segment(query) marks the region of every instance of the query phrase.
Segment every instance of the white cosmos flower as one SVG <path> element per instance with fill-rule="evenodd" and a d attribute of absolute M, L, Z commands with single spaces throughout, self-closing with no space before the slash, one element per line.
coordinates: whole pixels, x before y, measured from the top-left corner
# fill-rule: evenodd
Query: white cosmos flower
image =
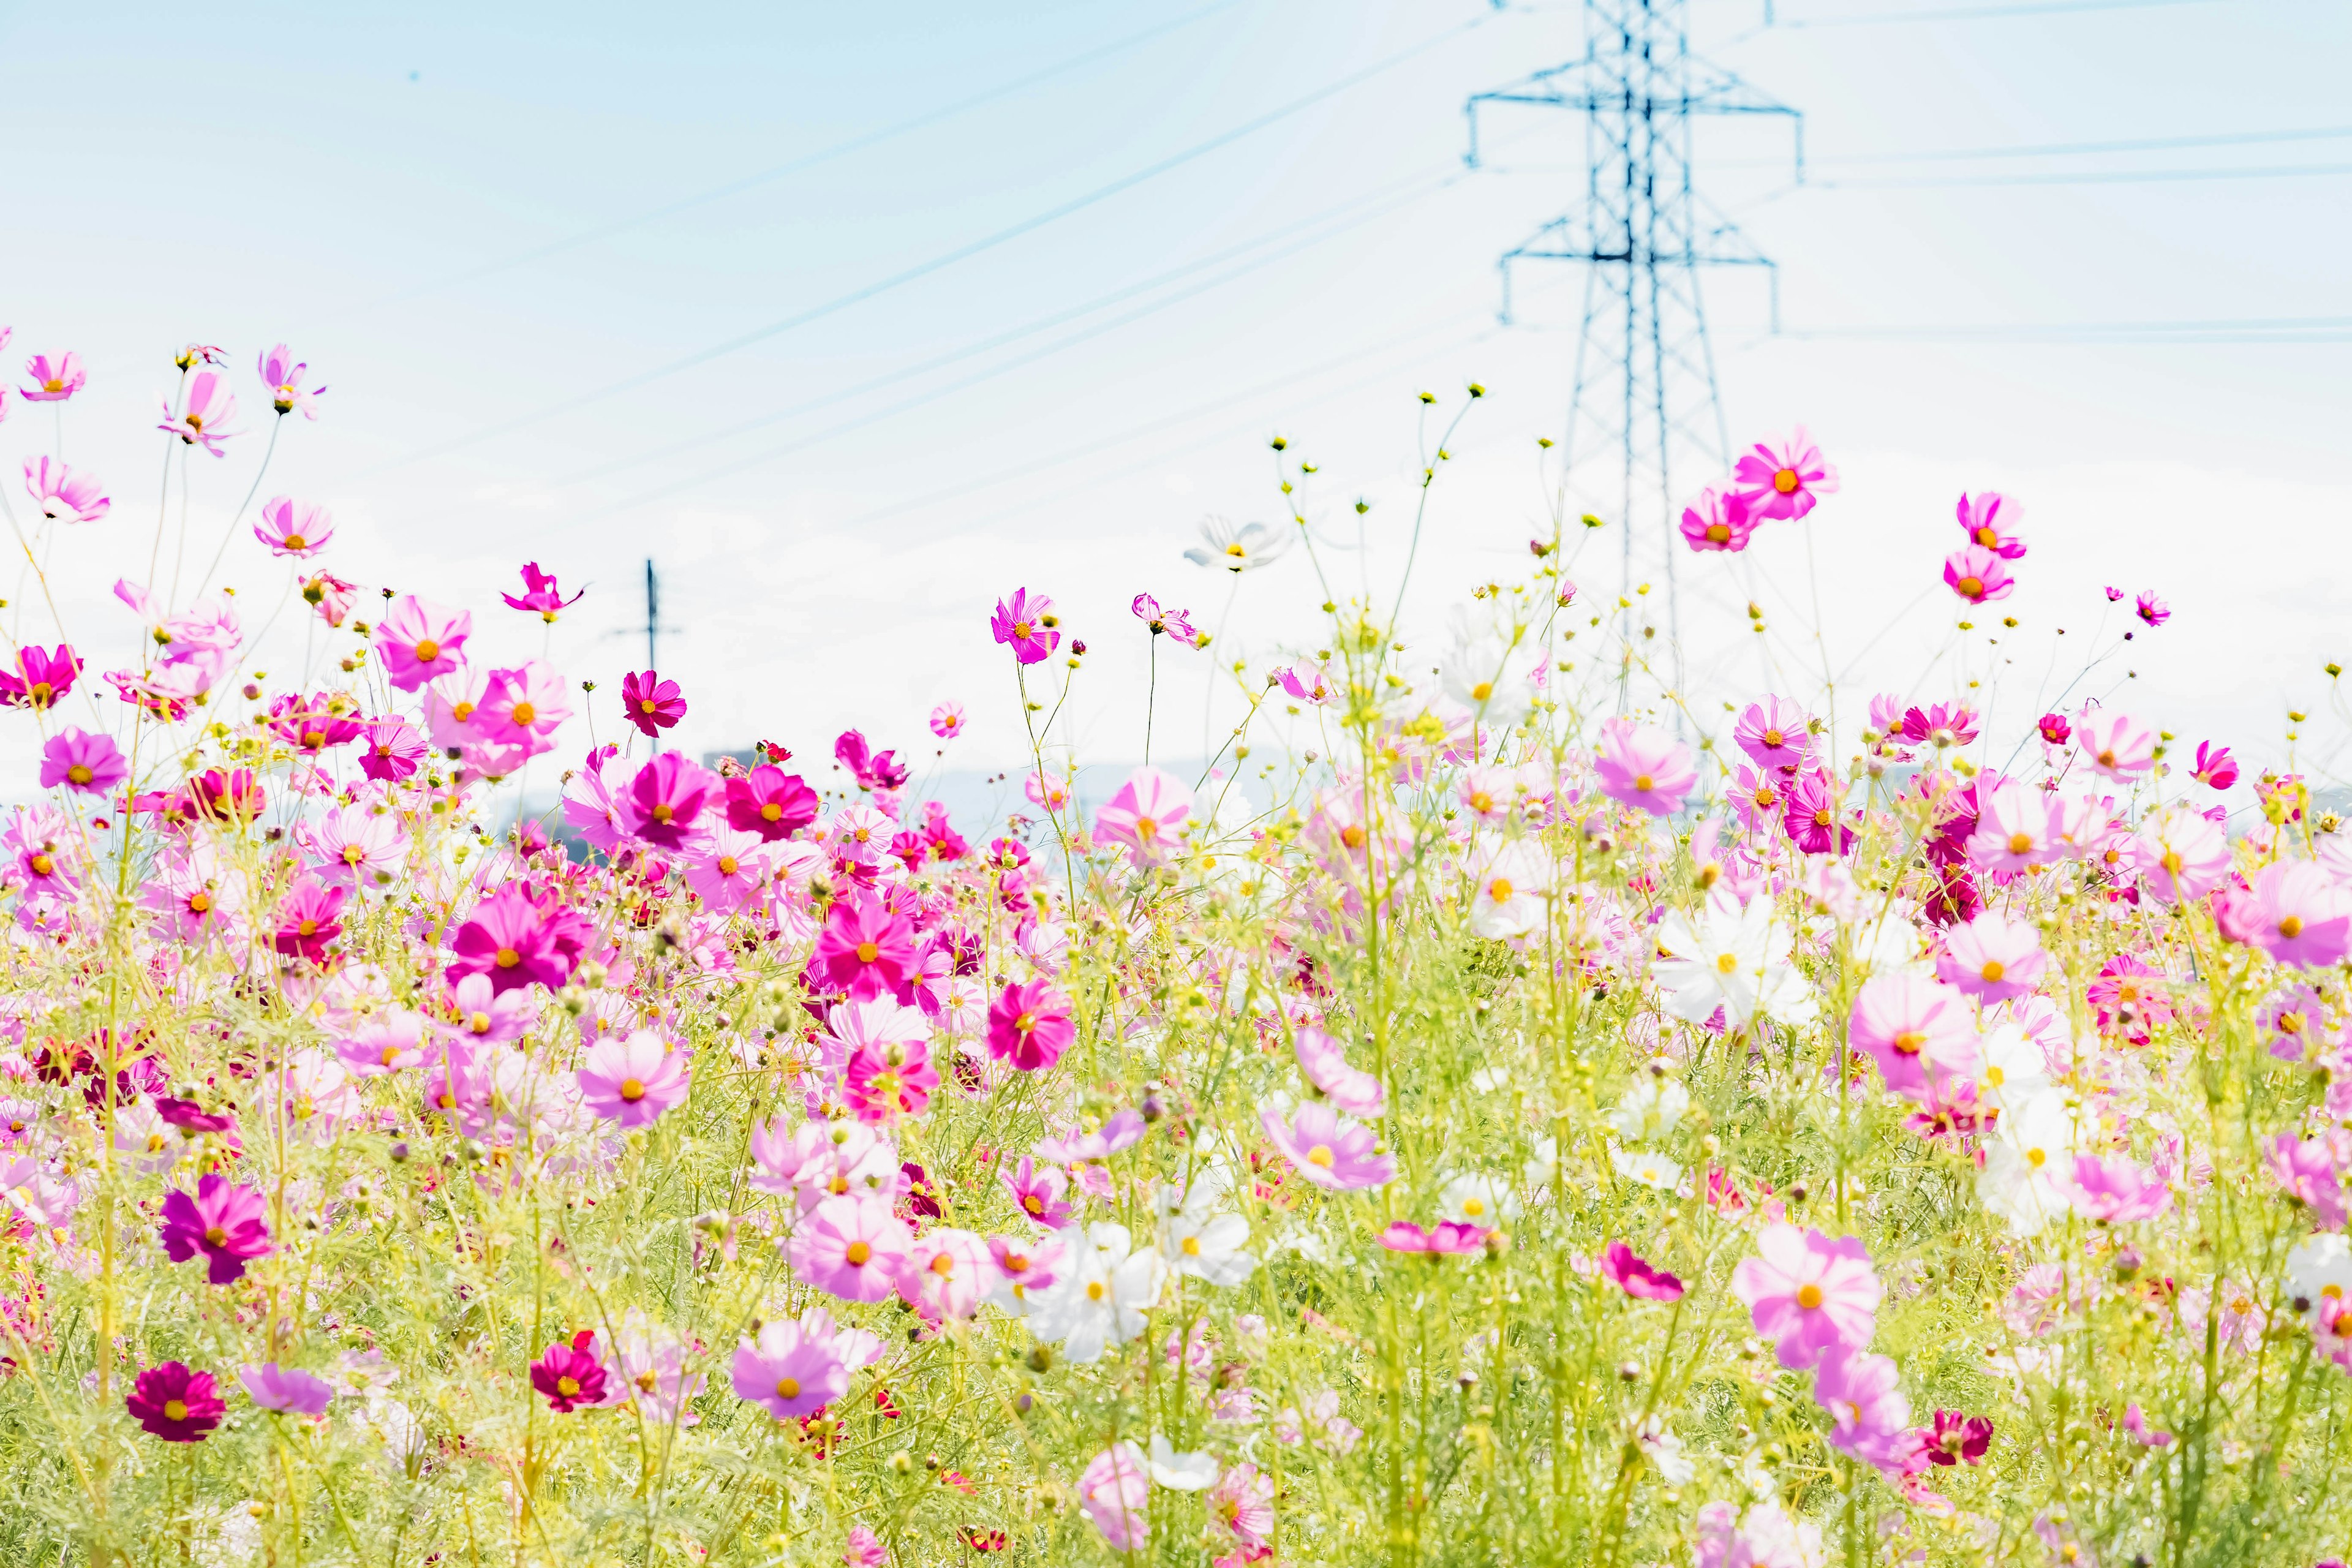
<path fill-rule="evenodd" d="M 1611 1159 L 1618 1173 L 1626 1179 L 1662 1191 L 1676 1191 L 1683 1178 L 1683 1168 L 1675 1162 L 1663 1155 L 1651 1152 L 1629 1153 L 1621 1149 L 1611 1149 Z"/>
<path fill-rule="evenodd" d="M 1257 1267 L 1257 1258 L 1245 1249 L 1251 1235 L 1248 1220 L 1223 1206 L 1231 1184 L 1223 1168 L 1210 1165 L 1198 1173 L 1189 1188 L 1181 1191 L 1172 1184 L 1162 1184 L 1153 1193 L 1159 1215 L 1159 1253 L 1175 1271 L 1226 1289 L 1244 1283 Z"/>
<path fill-rule="evenodd" d="M 1613 1110 L 1607 1114 L 1607 1121 L 1622 1138 L 1633 1142 L 1663 1138 L 1672 1133 L 1689 1107 L 1689 1095 L 1682 1084 L 1670 1079 L 1660 1079 L 1645 1073 L 1639 1077 Z"/>
<path fill-rule="evenodd" d="M 1472 930 L 1482 938 L 1497 941 L 1525 935 L 1543 925 L 1546 896 L 1553 865 L 1535 846 L 1524 840 L 1503 845 L 1486 858 L 1475 876 L 1469 921 Z"/>
<path fill-rule="evenodd" d="M 1696 924 L 1679 911 L 1670 913 L 1659 927 L 1658 944 L 1665 955 L 1653 963 L 1653 977 L 1668 994 L 1668 1005 L 1677 1016 L 1692 1023 L 1703 1022 L 1721 1007 L 1730 1026 L 1741 1026 L 1760 1015 L 1791 1024 L 1810 1022 L 1818 1013 L 1811 988 L 1789 963 L 1792 933 L 1778 924 L 1771 899 L 1760 895 L 1741 905 L 1724 889 L 1712 895 Z"/>
<path fill-rule="evenodd" d="M 1985 1163 L 1978 1178 L 1979 1196 L 1990 1210 L 2008 1220 L 2013 1234 L 2021 1237 L 2036 1236 L 2053 1220 L 2072 1211 L 2077 1192 L 2072 1175 L 2074 1155 L 2084 1141 L 2080 1113 L 2062 1090 L 2047 1088 L 2002 1114 L 1987 1143 Z"/>
<path fill-rule="evenodd" d="M 1520 667 L 1528 662 L 1522 647 L 1523 630 L 1514 626 L 1482 625 L 1466 616 L 1457 614 L 1452 647 L 1440 661 L 1441 680 L 1446 694 L 1471 710 L 1483 726 L 1499 729 L 1512 726 L 1527 716 L 1532 704 L 1533 691 Z"/>
<path fill-rule="evenodd" d="M 1460 1224 L 1492 1228 L 1516 1211 L 1517 1204 L 1510 1193 L 1489 1176 L 1467 1173 L 1452 1178 L 1442 1190 L 1439 1207 L 1442 1218 Z"/>
<path fill-rule="evenodd" d="M 2002 1023 L 1979 1038 L 1982 1063 L 1979 1076 L 1979 1102 L 2006 1111 L 2021 1107 L 2046 1090 L 2050 1085 L 2047 1059 L 2040 1045 L 2015 1023 Z"/>
<path fill-rule="evenodd" d="M 1185 550 L 1185 558 L 1196 565 L 1217 568 L 1238 574 L 1264 566 L 1286 552 L 1293 537 L 1257 521 L 1237 527 L 1224 517 L 1211 515 L 1200 524 L 1203 544 Z"/>
<path fill-rule="evenodd" d="M 1100 1221 L 1086 1227 L 1067 1226 L 1059 1234 L 1065 1248 L 1063 1269 L 1053 1287 L 1037 1299 L 1030 1321 L 1033 1333 L 1041 1340 L 1061 1342 L 1069 1361 L 1083 1364 L 1098 1360 L 1109 1344 L 1129 1342 L 1145 1331 L 1147 1310 L 1157 1303 L 1167 1269 L 1155 1248 L 1135 1249 L 1126 1226 Z"/>
<path fill-rule="evenodd" d="M 1213 1456 L 1206 1452 L 1177 1452 L 1164 1435 L 1154 1433 L 1150 1445 L 1150 1468 L 1153 1479 L 1163 1487 L 1184 1491 L 1202 1490 L 1215 1483 L 1219 1474 L 1219 1467 Z"/>
<path fill-rule="evenodd" d="M 2285 1261 L 2285 1274 L 2292 1298 L 2307 1301 L 2313 1310 L 2323 1312 L 2323 1321 L 2330 1325 L 2352 1302 L 2352 1246 L 2342 1234 L 2324 1233 L 2305 1239 L 2290 1251 Z"/>

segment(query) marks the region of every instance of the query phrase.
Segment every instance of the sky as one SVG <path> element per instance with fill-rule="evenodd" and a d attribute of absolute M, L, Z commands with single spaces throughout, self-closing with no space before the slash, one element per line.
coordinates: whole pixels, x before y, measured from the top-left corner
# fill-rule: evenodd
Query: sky
<path fill-rule="evenodd" d="M 1524 577 L 1558 491 L 1536 439 L 1562 428 L 1582 276 L 1569 266 L 1520 271 L 1514 324 L 1501 324 L 1496 258 L 1578 200 L 1584 143 L 1573 116 L 1527 110 L 1485 121 L 1481 165 L 1465 166 L 1464 100 L 1582 52 L 1580 8 L 1440 0 L 1041 0 L 1025 5 L 178 6 L 0 5 L 0 183 L 15 236 L 0 261 L 5 359 L 76 348 L 91 379 L 62 412 L 9 399 L 0 460 L 54 454 L 110 481 L 110 517 L 40 542 L 48 589 L 20 573 L 10 630 L 127 662 L 138 626 L 105 592 L 118 574 L 190 600 L 215 550 L 275 679 L 331 671 L 334 647 L 236 516 L 271 435 L 253 359 L 283 340 L 329 388 L 318 421 L 285 420 L 257 489 L 328 504 L 338 574 L 475 609 L 480 649 L 598 681 L 598 733 L 611 735 L 617 679 L 644 658 L 642 562 L 662 573 L 661 669 L 686 686 L 689 751 L 776 739 L 808 755 L 849 724 L 931 763 L 933 704 L 964 702 L 971 722 L 942 766 L 1013 766 L 1029 745 L 1009 663 L 986 634 L 992 602 L 1017 585 L 1051 594 L 1090 653 L 1057 734 L 1096 763 L 1158 755 L 1200 757 L 1239 711 L 1230 677 L 1317 650 L 1322 590 L 1303 550 L 1237 582 L 1184 561 L 1204 515 L 1286 524 L 1271 437 L 1318 470 L 1298 494 L 1332 580 L 1396 592 L 1431 447 L 1473 380 L 1487 389 L 1445 446 L 1403 604 L 1407 645 L 1432 648 L 1476 585 Z M 2352 13 L 2317 0 L 1690 0 L 1691 47 L 1803 116 L 1804 181 L 1781 122 L 1704 125 L 1695 149 L 1706 199 L 1778 265 L 1778 310 L 1757 275 L 1716 272 L 1703 284 L 1726 419 L 1737 445 L 1809 426 L 1844 480 L 1811 520 L 1768 530 L 1745 557 L 1680 562 L 1695 710 L 1774 687 L 1815 701 L 1826 668 L 1850 717 L 1869 691 L 1975 699 L 2013 731 L 2053 700 L 2097 698 L 2250 757 L 2341 778 L 2352 721 L 2321 666 L 2352 658 L 2352 490 L 2342 464 L 2352 346 L 2352 117 L 2341 101 Z M 1939 575 L 1963 489 L 2011 495 L 2031 547 L 2003 628 L 1961 637 Z M 245 431 L 164 495 L 154 421 L 190 339 L 228 351 Z M 527 560 L 588 593 L 552 629 L 497 604 Z M 1213 652 L 1150 647 L 1127 604 L 1139 591 L 1194 612 Z M 1613 534 L 1578 538 L 1567 571 L 1603 610 L 1619 590 Z M 2126 645 L 2105 584 L 2163 595 L 2174 617 Z M 0 735 L 0 773 L 30 772 L 30 732 Z"/>

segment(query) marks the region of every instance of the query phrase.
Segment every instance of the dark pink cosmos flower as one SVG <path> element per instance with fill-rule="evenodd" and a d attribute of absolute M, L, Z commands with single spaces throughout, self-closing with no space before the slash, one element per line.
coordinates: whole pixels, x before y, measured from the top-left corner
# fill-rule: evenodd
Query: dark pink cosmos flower
<path fill-rule="evenodd" d="M 1034 1072 L 1051 1068 L 1075 1039 L 1071 1000 L 1041 979 L 1024 984 L 1008 984 L 991 1006 L 988 1023 L 988 1046 L 992 1058 L 1009 1062 L 1019 1070 Z"/>
<path fill-rule="evenodd" d="M 900 995 L 919 966 L 920 955 L 911 920 L 872 899 L 854 896 L 835 903 L 814 948 L 811 964 L 831 988 L 859 1001 L 883 994 Z"/>
<path fill-rule="evenodd" d="M 178 437 L 188 446 L 201 446 L 216 457 L 225 456 L 224 439 L 237 433 L 227 427 L 236 412 L 236 399 L 229 394 L 224 378 L 212 369 L 200 370 L 188 381 L 184 405 L 176 412 L 167 399 L 163 405 L 165 419 L 157 428 Z"/>
<path fill-rule="evenodd" d="M 2200 742 L 2196 753 L 2192 777 L 2216 790 L 2226 790 L 2235 784 L 2241 775 L 2239 765 L 2226 746 L 2216 747 L 2210 742 Z"/>
<path fill-rule="evenodd" d="M 1379 1237 L 1380 1245 L 1391 1251 L 1433 1255 L 1465 1255 L 1481 1251 L 1491 1229 L 1453 1221 L 1441 1221 L 1433 1230 L 1426 1230 L 1412 1222 L 1399 1220 L 1389 1225 Z"/>
<path fill-rule="evenodd" d="M 148 1433 L 168 1442 L 198 1443 L 220 1424 L 226 1413 L 226 1403 L 218 1396 L 213 1373 L 193 1370 L 176 1360 L 140 1372 L 125 1399 L 126 1409 Z"/>
<path fill-rule="evenodd" d="M 1940 746 L 1964 746 L 1977 738 L 1977 712 L 1965 702 L 1933 702 L 1923 708 L 1906 708 L 1903 714 L 1903 739 Z"/>
<path fill-rule="evenodd" d="M 520 570 L 527 592 L 520 595 L 502 594 L 501 598 L 508 606 L 520 610 L 538 612 L 547 623 L 553 624 L 561 611 L 578 602 L 584 595 L 584 589 L 567 599 L 562 597 L 556 575 L 541 571 L 537 563 L 526 563 Z"/>
<path fill-rule="evenodd" d="M 1972 498 L 1963 491 L 1957 509 L 1958 521 L 1971 544 L 2008 560 L 2022 559 L 2028 549 L 2013 531 L 2021 509 L 2014 500 L 1998 492 L 1981 492 Z"/>
<path fill-rule="evenodd" d="M 39 778 L 43 788 L 64 786 L 79 793 L 107 795 L 129 777 L 129 765 L 112 738 L 100 734 L 92 734 L 69 725 L 49 740 L 45 747 Z"/>
<path fill-rule="evenodd" d="M 309 696 L 289 693 L 274 700 L 265 720 L 272 731 L 299 751 L 314 754 L 331 747 L 343 745 L 361 737 L 366 731 L 362 721 L 353 713 L 338 710 L 349 708 L 349 699 L 335 699 L 324 693 Z"/>
<path fill-rule="evenodd" d="M 1972 604 L 1985 604 L 2005 598 L 2014 590 L 2015 581 L 2007 570 L 2002 556 L 1972 543 L 1949 555 L 1944 566 L 1944 580 L 1960 598 Z"/>
<path fill-rule="evenodd" d="M 605 1368 L 592 1349 L 595 1339 L 593 1331 L 580 1331 L 568 1344 L 560 1342 L 548 1346 L 541 1358 L 529 1367 L 532 1384 L 556 1413 L 569 1414 L 583 1406 L 594 1406 L 604 1402 L 608 1384 Z"/>
<path fill-rule="evenodd" d="M 305 877 L 291 888 L 278 907 L 278 923 L 272 941 L 277 952 L 317 963 L 324 959 L 326 947 L 342 933 L 340 913 L 348 895 L 345 888 L 327 886 Z"/>
<path fill-rule="evenodd" d="M 411 692 L 464 666 L 464 646 L 471 631 L 471 611 L 454 611 L 412 595 L 403 595 L 374 628 L 374 644 L 388 679 L 398 689 Z"/>
<path fill-rule="evenodd" d="M 163 1121 L 184 1131 L 202 1133 L 233 1131 L 237 1120 L 232 1113 L 206 1113 L 195 1100 L 158 1094 L 152 1106 Z"/>
<path fill-rule="evenodd" d="M 252 771 L 240 768 L 232 770 L 209 769 L 191 783 L 189 792 L 190 803 L 198 816 L 223 823 L 251 822 L 266 809 L 268 796 Z"/>
<path fill-rule="evenodd" d="M 328 391 L 324 385 L 304 390 L 299 384 L 307 377 L 308 363 L 296 362 L 287 344 L 279 343 L 259 355 L 257 368 L 265 385 L 269 389 L 275 411 L 281 416 L 298 409 L 310 420 L 317 419 L 316 399 Z"/>
<path fill-rule="evenodd" d="M 1677 1301 L 1685 1292 L 1685 1285 L 1675 1275 L 1659 1268 L 1638 1257 L 1623 1241 L 1613 1241 L 1607 1248 L 1601 1263 L 1601 1274 L 1631 1297 L 1664 1302 Z"/>
<path fill-rule="evenodd" d="M 1835 492 L 1839 487 L 1837 472 L 1824 458 L 1801 425 L 1776 450 L 1769 444 L 1759 444 L 1738 461 L 1733 479 L 1751 514 L 1759 519 L 1801 519 L 1813 509 L 1821 496 Z"/>
<path fill-rule="evenodd" d="M 50 707 L 69 692 L 85 665 L 69 646 L 61 644 L 51 651 L 28 644 L 17 649 L 15 673 L 0 672 L 0 707 L 21 707 L 41 711 Z"/>
<path fill-rule="evenodd" d="M 1783 827 L 1790 839 L 1805 854 L 1846 854 L 1855 838 L 1853 829 L 1841 819 L 1840 809 L 1843 789 L 1834 776 L 1820 772 L 1805 773 L 1791 784 L 1785 795 Z"/>
<path fill-rule="evenodd" d="M 648 738 L 656 738 L 660 731 L 674 727 L 689 710 L 677 682 L 661 678 L 651 669 L 625 675 L 621 685 L 625 718 Z"/>
<path fill-rule="evenodd" d="M 947 808 L 939 801 L 925 802 L 925 823 L 922 832 L 929 858 L 937 861 L 952 862 L 961 860 L 970 853 L 969 842 L 950 825 Z"/>
<path fill-rule="evenodd" d="M 922 1116 L 940 1082 L 938 1071 L 930 1065 L 928 1047 L 922 1041 L 895 1041 L 862 1046 L 851 1056 L 845 1070 L 845 1100 L 860 1121 L 869 1123 L 884 1122 L 900 1116 Z"/>
<path fill-rule="evenodd" d="M 2084 992 L 2101 1031 L 2121 1034 L 2137 1045 L 2148 1044 L 2153 1029 L 2169 1022 L 2174 1013 L 2164 973 L 2134 954 L 2119 953 L 2107 960 Z"/>
<path fill-rule="evenodd" d="M 643 766 L 616 801 L 626 830 L 645 843 L 669 849 L 679 849 L 698 836 L 696 827 L 719 784 L 718 777 L 677 752 L 664 752 Z"/>
<path fill-rule="evenodd" d="M 724 785 L 727 820 L 730 827 L 757 834 L 764 840 L 772 842 L 787 838 L 814 821 L 819 810 L 819 796 L 800 776 L 787 773 L 774 764 L 761 764 L 744 776 L 726 779 Z"/>
<path fill-rule="evenodd" d="M 1720 490 L 1711 488 L 1703 490 L 1696 502 L 1683 512 L 1679 530 L 1693 551 L 1735 552 L 1743 552 L 1761 519 L 1751 510 L 1747 497 L 1735 490 Z"/>
<path fill-rule="evenodd" d="M 86 374 L 77 352 L 68 351 L 56 360 L 46 354 L 36 354 L 26 363 L 26 373 L 34 384 L 19 388 L 20 395 L 28 402 L 67 401 L 86 384 Z"/>
<path fill-rule="evenodd" d="M 895 761 L 895 750 L 872 753 L 866 741 L 859 731 L 851 730 L 837 737 L 835 752 L 837 760 L 853 773 L 862 791 L 898 790 L 904 786 L 909 775 L 907 766 Z"/>
<path fill-rule="evenodd" d="M 179 1189 L 167 1193 L 163 1202 L 160 1237 L 172 1262 L 183 1262 L 201 1255 L 207 1260 L 209 1282 L 217 1286 L 232 1283 L 245 1275 L 247 1260 L 267 1255 L 274 1249 L 264 1220 L 265 1202 L 257 1190 L 231 1184 L 215 1173 L 203 1175 L 194 1196 Z"/>
<path fill-rule="evenodd" d="M 481 900 L 450 942 L 455 955 L 445 973 L 453 984 L 477 973 L 487 976 L 496 994 L 537 983 L 552 991 L 564 985 L 577 957 L 566 952 L 561 930 L 523 889 L 509 885 Z"/>
<path fill-rule="evenodd" d="M 2136 600 L 2135 614 L 2150 627 L 2158 626 L 2170 617 L 2171 612 L 2167 603 L 2151 590 L 2139 595 Z"/>
<path fill-rule="evenodd" d="M 2073 733 L 2072 725 L 2064 716 L 2054 712 L 2043 714 L 2037 723 L 2038 731 L 2046 743 L 2062 747 L 2067 744 Z"/>
<path fill-rule="evenodd" d="M 425 736 L 405 719 L 394 717 L 376 720 L 366 725 L 357 760 L 364 776 L 379 782 L 398 783 L 415 775 L 431 749 Z"/>
<path fill-rule="evenodd" d="M 1049 598 L 1042 595 L 1033 596 L 1023 587 L 998 604 L 990 624 L 994 642 L 1011 647 L 1019 664 L 1035 664 L 1051 656 L 1062 639 Z"/>

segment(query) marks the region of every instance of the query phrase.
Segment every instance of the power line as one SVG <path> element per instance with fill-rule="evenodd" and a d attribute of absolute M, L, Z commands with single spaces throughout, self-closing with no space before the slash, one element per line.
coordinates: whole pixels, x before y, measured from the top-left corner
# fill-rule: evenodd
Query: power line
<path fill-rule="evenodd" d="M 433 447 L 423 448 L 364 471 L 361 477 L 468 447 L 580 409 L 728 355 L 877 297 L 1035 231 L 1233 143 L 1423 56 L 1426 50 L 1485 24 L 1492 12 L 1447 29 L 1216 136 L 1050 209 L 847 293 L 695 353 L 633 374 L 602 387 Z"/>
<path fill-rule="evenodd" d="M 2325 177 L 2352 174 L 2352 163 L 2315 163 L 2224 168 L 2189 168 L 2113 171 L 2090 171 L 2026 174 L 1930 176 L 1813 182 L 1818 189 L 1907 189 L 2050 185 L 2187 183 L 2293 177 Z"/>
<path fill-rule="evenodd" d="M 1835 327 L 1793 330 L 1777 335 L 1791 339 L 1904 342 L 1958 342 L 2127 344 L 2327 343 L 2352 341 L 2352 316 L 2130 321 L 1969 324 L 1966 323 Z"/>
<path fill-rule="evenodd" d="M 1103 61 L 1242 4 L 1244 0 L 1214 0 L 1178 17 L 1072 56 L 950 104 L 869 132 L 834 142 L 791 160 L 720 185 L 491 261 L 350 308 L 356 312 L 404 302 L 567 252 L 725 198 L 947 121 L 1083 67 Z"/>
<path fill-rule="evenodd" d="M 2089 142 L 1891 153 L 1841 154 L 1815 157 L 1811 162 L 1822 164 L 1849 164 L 1982 161 L 2022 157 L 2053 157 L 2283 142 L 2352 137 L 2352 125 L 2320 128 L 2146 138 L 2103 142 Z"/>
<path fill-rule="evenodd" d="M 2045 0 L 2042 3 L 1966 6 L 1912 12 L 1867 13 L 1778 20 L 1766 24 L 1768 28 L 1795 29 L 1927 22 L 2005 19 L 2071 13 L 2125 11 L 2215 3 L 2211 0 Z"/>

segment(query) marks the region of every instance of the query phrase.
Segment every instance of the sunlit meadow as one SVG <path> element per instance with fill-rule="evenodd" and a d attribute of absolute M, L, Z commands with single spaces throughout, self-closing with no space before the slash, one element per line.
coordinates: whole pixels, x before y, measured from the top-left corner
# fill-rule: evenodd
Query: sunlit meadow
<path fill-rule="evenodd" d="M 1569 513 L 1441 628 L 1401 626 L 1402 583 L 1370 598 L 1333 587 L 1307 518 L 1204 530 L 1201 584 L 1269 565 L 1321 604 L 1321 644 L 1254 665 L 1148 595 L 1119 626 L 1066 626 L 1039 565 L 970 607 L 998 645 L 992 689 L 1032 737 L 1018 816 L 963 823 L 909 786 L 909 754 L 953 750 L 967 713 L 943 700 L 924 735 L 770 742 L 710 769 L 664 743 L 697 696 L 649 669 L 610 686 L 473 657 L 478 616 L 556 622 L 574 603 L 555 574 L 381 593 L 336 575 L 332 516 L 269 485 L 269 457 L 334 405 L 282 344 L 252 361 L 191 344 L 160 421 L 161 521 L 55 452 L 43 413 L 85 385 L 76 356 L 36 354 L 1 401 L 22 570 L 0 700 L 45 748 L 3 845 L 11 914 L 0 1003 L 2 1560 L 11 1563 L 1164 1564 L 2294 1564 L 2345 1552 L 2352 1146 L 2352 838 L 2292 774 L 2264 774 L 2250 821 L 2217 808 L 2240 763 L 2076 693 L 2022 732 L 1990 733 L 1968 692 L 1779 691 L 1701 711 L 1633 605 L 1570 576 L 1619 521 Z M 1148 756 L 1162 661 L 1203 661 L 1247 700 L 1204 768 L 1124 768 L 1089 815 L 1061 717 L 1091 637 L 1149 639 L 1136 739 Z M 1682 516 L 1698 565 L 1837 506 L 1837 470 L 1805 434 L 1758 445 Z M 2011 498 L 1962 496 L 1942 574 L 1962 623 L 1991 625 L 2031 554 Z M 309 647 L 299 680 L 252 670 L 246 606 L 195 574 L 205 560 L 279 578 Z M 61 626 L 43 567 L 58 531 L 118 536 L 114 618 Z M 226 537 L 165 540 L 193 465 L 252 476 Z M 1433 432 L 1414 541 L 1444 507 L 1444 434 Z M 2152 636 L 2169 611 L 2143 594 L 2127 624 Z M 1887 563 L 1904 594 L 1937 563 Z M 1282 499 L 1304 477 L 1276 441 Z"/>

